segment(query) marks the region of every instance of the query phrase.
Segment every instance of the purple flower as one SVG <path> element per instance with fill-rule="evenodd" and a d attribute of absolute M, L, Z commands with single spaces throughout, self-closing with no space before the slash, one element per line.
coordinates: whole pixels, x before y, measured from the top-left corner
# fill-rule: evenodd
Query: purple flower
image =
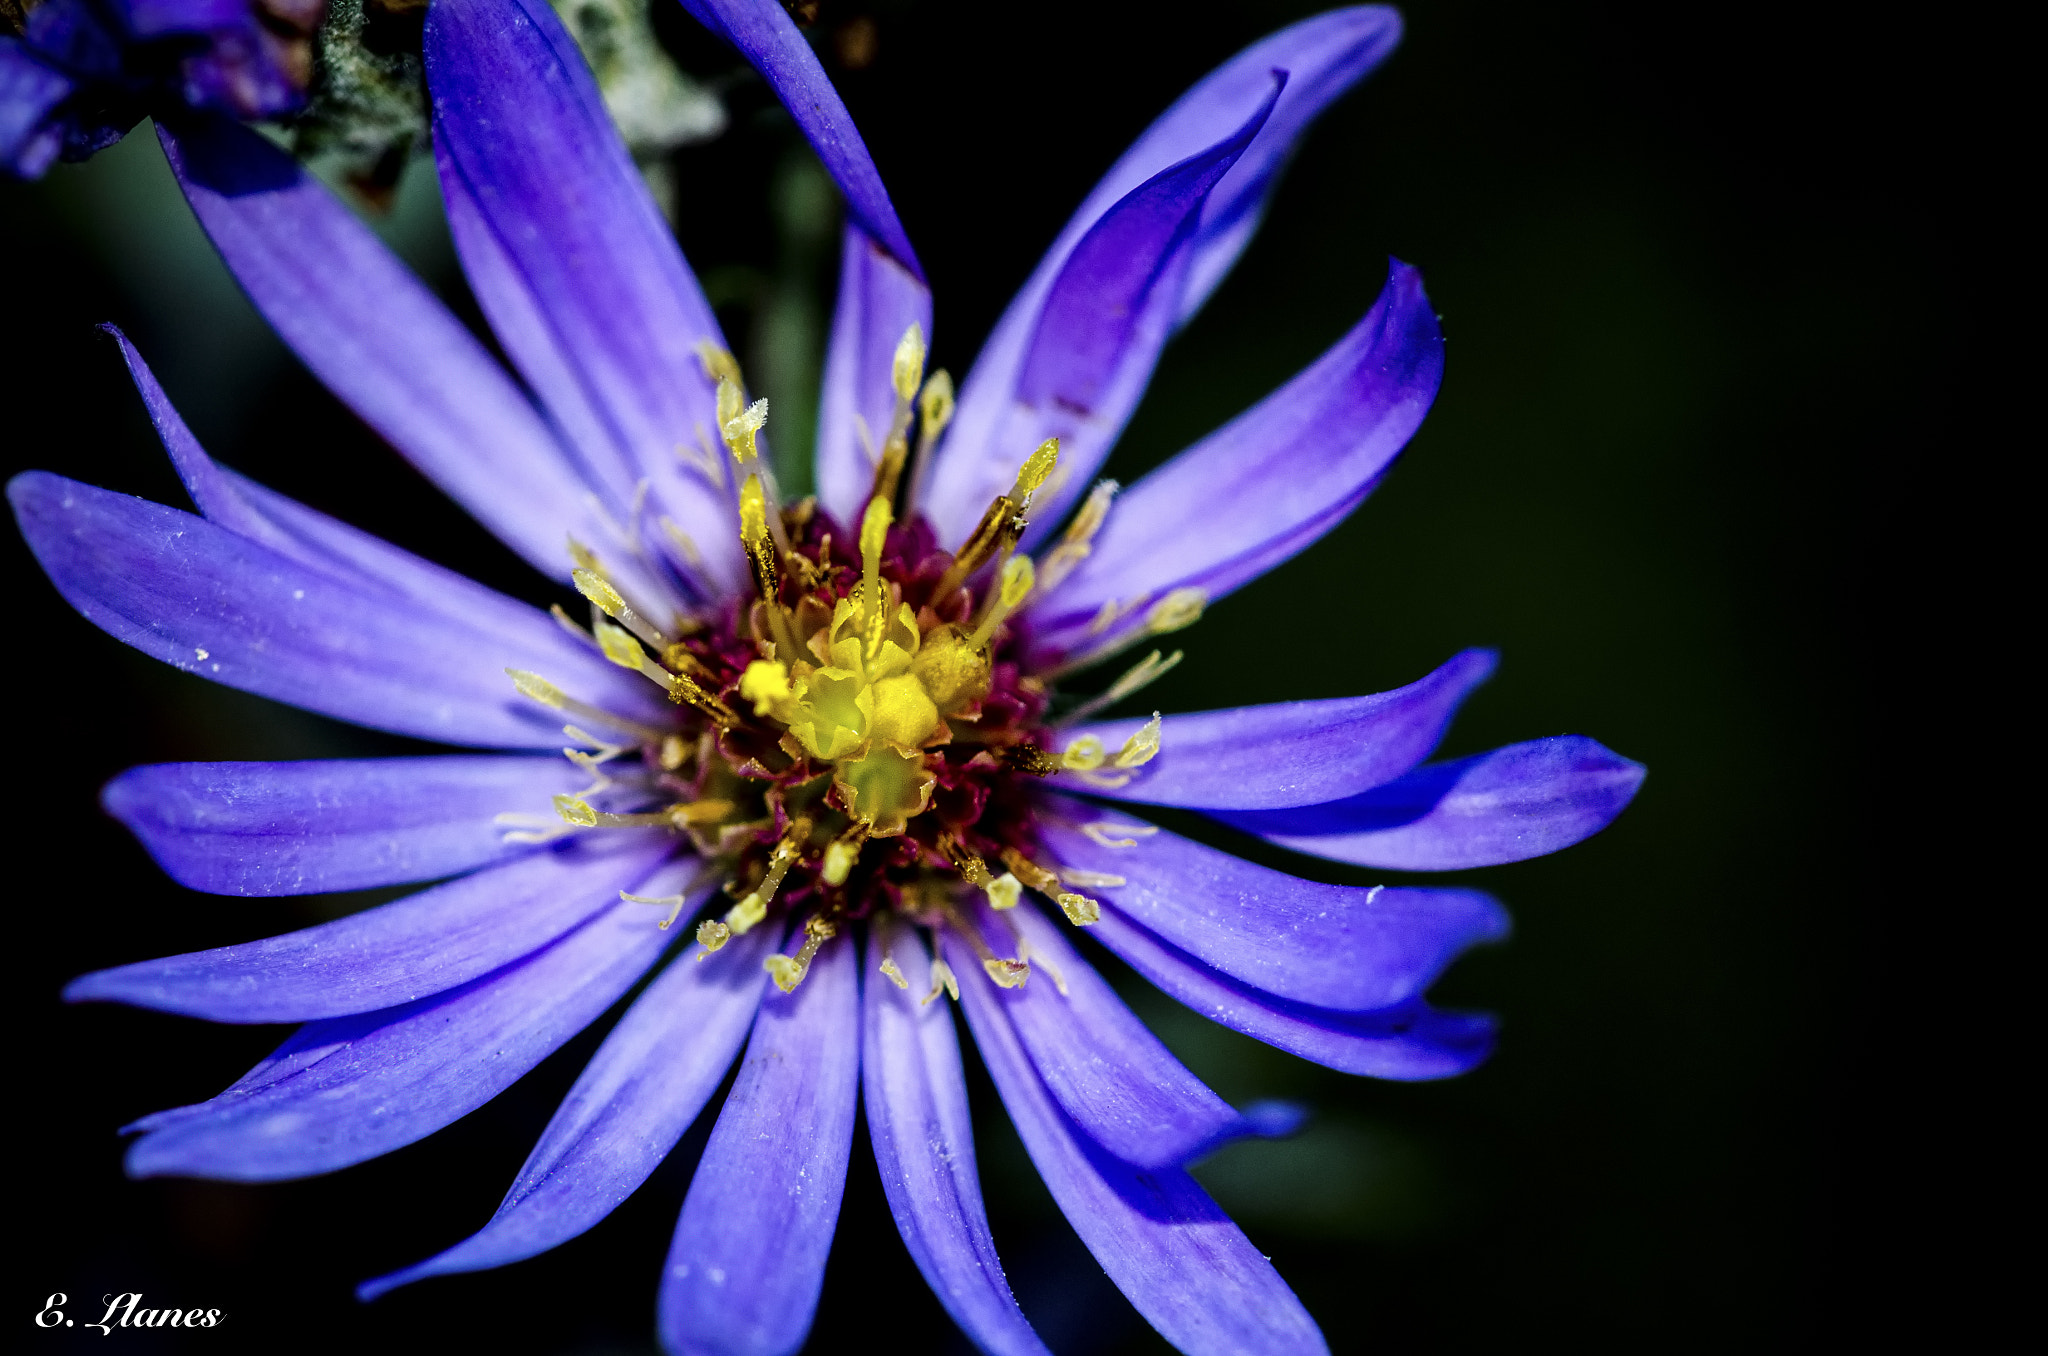
<path fill-rule="evenodd" d="M 0 35 L 0 168 L 22 178 L 40 177 L 56 159 L 81 160 L 119 140 L 142 117 L 184 108 L 215 110 L 245 119 L 271 117 L 300 107 L 311 72 L 311 36 L 322 18 L 324 0 L 29 0 L 17 37 Z"/>
<path fill-rule="evenodd" d="M 1094 477 L 1167 341 L 1229 270 L 1301 130 L 1392 48 L 1399 20 L 1386 8 L 1339 10 L 1282 30 L 1210 74 L 1146 132 L 1090 196 L 1000 322 L 960 390 L 923 364 L 931 301 L 895 211 L 825 75 L 776 4 L 687 2 L 761 67 L 843 185 L 851 217 L 826 375 L 814 502 L 785 503 L 766 467 L 764 420 L 571 44 L 543 0 L 436 0 L 425 27 L 439 178 L 467 276 L 524 388 L 322 187 L 265 142 L 222 119 L 162 134 L 189 200 L 250 296 L 313 371 L 516 551 L 590 600 L 590 625 L 533 611 L 213 465 L 124 338 L 121 348 L 199 516 L 32 472 L 9 488 L 26 537 L 61 592 L 102 629 L 189 672 L 380 729 L 501 753 L 355 762 L 141 766 L 109 785 L 104 800 L 180 882 L 217 893 L 281 894 L 445 880 L 409 898 L 297 934 L 85 975 L 67 993 L 233 1022 L 305 1022 L 273 1055 L 216 1098 L 139 1121 L 129 1171 L 268 1181 L 340 1169 L 422 1138 L 495 1096 L 661 964 L 686 917 L 698 926 L 612 1030 L 479 1233 L 362 1291 L 529 1258 L 592 1227 L 650 1175 L 745 1050 L 684 1205 L 659 1294 L 662 1339 L 673 1352 L 794 1352 L 813 1320 L 861 1095 L 885 1187 L 907 1248 L 951 1315 L 989 1353 L 1044 1351 L 1007 1290 L 982 1207 L 950 999 L 958 1001 L 1028 1152 L 1083 1241 L 1149 1322 L 1185 1352 L 1322 1351 L 1314 1321 L 1183 1165 L 1231 1137 L 1285 1130 L 1289 1115 L 1223 1103 L 1131 1015 L 1066 933 L 1079 926 L 1161 988 L 1215 1021 L 1334 1068 L 1400 1080 L 1452 1076 L 1486 1056 L 1492 1024 L 1430 1007 L 1425 990 L 1462 949 L 1506 932 L 1500 906 L 1472 889 L 1326 886 L 1253 865 L 1149 823 L 1135 805 L 1190 808 L 1299 851 L 1398 870 L 1484 866 L 1552 852 L 1601 829 L 1630 800 L 1643 769 L 1578 736 L 1541 740 L 1446 764 L 1424 762 L 1493 656 L 1470 650 L 1394 693 L 1140 719 L 1089 721 L 1178 661 L 1152 648 L 1092 703 L 1054 705 L 1061 676 L 1137 653 L 1330 529 L 1368 494 L 1422 420 L 1441 379 L 1442 339 L 1415 271 L 1397 262 L 1359 325 L 1288 385 L 1122 494 Z"/>

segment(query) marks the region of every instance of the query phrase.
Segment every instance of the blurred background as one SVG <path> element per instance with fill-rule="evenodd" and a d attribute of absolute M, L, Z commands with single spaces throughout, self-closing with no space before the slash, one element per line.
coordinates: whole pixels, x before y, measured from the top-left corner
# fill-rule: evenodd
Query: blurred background
<path fill-rule="evenodd" d="M 1513 910 L 1513 939 L 1460 961 L 1435 996 L 1503 1019 L 1496 1058 L 1462 1080 L 1401 1086 L 1335 1075 L 1203 1022 L 1096 956 L 1184 1061 L 1229 1099 L 1297 1098 L 1315 1109 L 1298 1138 L 1229 1148 L 1196 1171 L 1301 1294 L 1337 1351 L 1817 1346 L 1893 1274 L 1886 1232 L 1922 1191 L 1892 1156 L 1937 1109 L 1890 1086 L 1913 969 L 1887 821 L 1896 769 L 1876 711 L 1932 665 L 1909 571 L 1931 492 L 1914 485 L 1974 371 L 1968 273 L 1937 80 L 1949 38 L 1811 6 L 1729 16 L 1682 7 L 1415 0 L 1403 48 L 1313 131 L 1238 270 L 1171 350 L 1108 470 L 1128 482 L 1282 382 L 1364 313 L 1393 254 L 1421 267 L 1448 336 L 1448 376 L 1431 418 L 1389 480 L 1345 526 L 1181 635 L 1189 659 L 1153 691 L 1166 710 L 1388 689 L 1473 643 L 1500 646 L 1504 665 L 1458 719 L 1444 753 L 1584 731 L 1651 768 L 1637 804 L 1603 836 L 1557 857 L 1468 874 Z M 56 1001 L 77 972 L 301 927 L 402 893 L 244 901 L 179 890 L 95 804 L 100 784 L 137 761 L 387 755 L 423 747 L 282 708 L 157 667 L 75 618 L 8 534 L 17 633 L 11 1025 L 19 1148 L 9 1214 L 28 1253 L 7 1272 L 11 1324 L 59 1292 L 226 1310 L 218 1330 L 115 1334 L 126 1350 L 307 1351 L 457 1347 L 597 1356 L 650 1351 L 656 1274 L 709 1118 L 610 1221 L 540 1260 L 355 1303 L 353 1283 L 431 1254 L 481 1225 L 606 1025 L 601 1022 L 487 1107 L 418 1145 L 328 1179 L 261 1187 L 123 1178 L 119 1125 L 218 1092 L 283 1034 Z M 191 220 L 146 126 L 91 162 L 0 189 L 8 473 L 31 466 L 184 505 L 101 321 L 122 323 L 215 456 L 290 494 L 541 605 L 558 596 L 426 485 L 310 378 L 245 304 Z M 810 29 L 880 164 L 938 295 L 932 360 L 958 374 L 1069 212 L 1135 133 L 1209 67 L 1315 4 L 823 0 Z M 838 249 L 834 192 L 765 88 L 673 6 L 654 0 L 654 32 L 710 110 L 644 157 L 740 356 L 774 405 L 778 452 L 799 475 Z M 1061 1221 L 976 1067 L 978 1149 L 994 1227 L 1020 1302 L 1061 1356 L 1163 1350 Z M 967 1351 L 897 1242 L 862 1132 L 811 1350 Z M 388 184 L 376 226 L 474 324 L 426 164 Z M 1267 851 L 1269 863 L 1334 881 L 1391 880 Z M 103 1338 L 37 1332 L 36 1350 Z"/>

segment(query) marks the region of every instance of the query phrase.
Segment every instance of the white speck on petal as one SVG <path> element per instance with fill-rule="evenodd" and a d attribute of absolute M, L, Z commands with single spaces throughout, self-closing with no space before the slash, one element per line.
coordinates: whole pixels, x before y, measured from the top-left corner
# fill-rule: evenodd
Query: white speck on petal
<path fill-rule="evenodd" d="M 210 657 L 209 651 L 203 648 L 196 648 L 196 656 L 197 660 L 202 661 L 206 660 Z"/>
<path fill-rule="evenodd" d="M 304 597 L 304 589 L 297 589 L 299 590 L 294 590 L 293 595 L 294 600 L 302 600 Z"/>

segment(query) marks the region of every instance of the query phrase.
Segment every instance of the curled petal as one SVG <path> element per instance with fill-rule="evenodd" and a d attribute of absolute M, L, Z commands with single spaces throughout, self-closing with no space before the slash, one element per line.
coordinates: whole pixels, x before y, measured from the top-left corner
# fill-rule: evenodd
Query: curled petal
<path fill-rule="evenodd" d="M 1253 864 L 1166 831 L 1132 835 L 1136 847 L 1108 849 L 1075 826 L 1101 818 L 1101 808 L 1049 796 L 1041 824 L 1042 841 L 1062 866 L 1124 876 L 1124 885 L 1092 887 L 1109 913 L 1111 907 L 1214 968 L 1250 986 L 1298 1003 L 1353 1012 L 1388 1008 L 1419 995 L 1460 952 L 1472 945 L 1506 935 L 1507 915 L 1489 895 L 1469 890 L 1339 886 L 1306 881 Z"/>
<path fill-rule="evenodd" d="M 668 516 L 692 539 L 706 583 L 721 594 L 737 587 L 743 573 L 717 429 L 715 386 L 696 353 L 702 341 L 724 347 L 716 320 L 612 123 L 581 53 L 544 0 L 437 0 L 427 17 L 423 48 L 435 115 L 435 153 L 454 238 L 480 302 L 507 351 L 563 429 L 622 519 L 644 478 L 652 491 L 632 548 L 670 551 L 658 518 Z M 686 577 L 696 568 L 677 551 L 671 561 Z M 708 460 L 697 469 L 677 453 Z"/>
<path fill-rule="evenodd" d="M 1489 650 L 1467 650 L 1417 682 L 1390 692 L 1352 698 L 1280 703 L 1164 717 L 1158 736 L 1158 755 L 1136 769 L 1129 783 L 1106 793 L 1118 800 L 1212 810 L 1267 810 L 1326 803 L 1388 782 L 1412 769 L 1437 745 L 1461 701 L 1492 673 L 1497 657 Z M 1068 747 L 1089 736 L 1116 750 L 1147 722 L 1131 719 L 1075 727 L 1067 736 Z"/>
<path fill-rule="evenodd" d="M 783 1356 L 801 1347 L 813 1319 L 843 1192 L 855 1115 L 859 1061 L 859 988 L 853 944 L 843 935 L 824 944 L 795 992 L 766 995 L 733 1089 L 724 1104 L 685 1200 L 660 1287 L 658 1323 L 670 1352 L 727 1356 Z"/>
<path fill-rule="evenodd" d="M 1269 1262 L 1190 1177 L 1178 1168 L 1142 1171 L 1110 1155 L 1077 1133 L 1041 1080 L 974 954 L 950 932 L 943 939 L 947 960 L 958 975 L 963 1007 L 985 1063 L 1027 1151 L 1066 1218 L 1119 1289 L 1166 1341 L 1191 1356 L 1304 1356 L 1328 1351 L 1315 1324 Z"/>
<path fill-rule="evenodd" d="M 762 993 L 761 960 L 774 935 L 766 927 L 734 940 L 700 964 L 683 957 L 672 963 L 635 1002 L 604 1042 L 554 1115 L 495 1215 L 481 1231 L 439 1255 L 358 1287 L 364 1301 L 426 1277 L 493 1268 L 540 1254 L 590 1229 L 624 1201 L 659 1165 L 715 1092 L 751 1027 Z"/>
<path fill-rule="evenodd" d="M 1396 780 L 1344 800 L 1286 810 L 1221 814 L 1217 818 L 1277 844 L 1335 860 L 1399 870 L 1455 870 L 1524 860 L 1566 848 L 1604 829 L 1630 803 L 1647 770 L 1584 736 L 1561 736 L 1509 746 L 1461 760 L 1424 766 Z"/>
<path fill-rule="evenodd" d="M 353 890 L 449 876 L 532 850 L 505 840 L 506 829 L 494 820 L 501 813 L 545 808 L 554 794 L 574 791 L 589 779 L 561 758 L 449 757 L 273 763 L 197 763 L 154 765 L 130 769 L 104 788 L 101 804 L 138 836 L 165 871 L 188 888 L 226 894 L 265 896 Z"/>
<path fill-rule="evenodd" d="M 930 288 L 896 261 L 860 227 L 849 224 L 844 231 L 838 294 L 825 364 L 816 453 L 816 478 L 819 503 L 843 523 L 858 523 L 872 484 L 874 466 L 894 415 L 892 368 L 896 346 L 912 324 L 919 326 L 928 346 L 931 337 L 932 307 Z"/>
<path fill-rule="evenodd" d="M 990 497 L 1006 486 L 1018 453 L 997 435 L 1013 403 L 1017 377 L 1055 280 L 1080 241 L 1111 208 L 1151 177 L 1228 137 L 1270 95 L 1275 70 L 1287 71 L 1286 87 L 1257 135 L 1206 199 L 1186 252 L 1167 329 L 1186 323 L 1229 270 L 1255 230 L 1284 165 L 1305 131 L 1320 113 L 1378 64 L 1396 46 L 1402 29 L 1398 13 L 1387 6 L 1340 9 L 1302 21 L 1256 42 L 1197 83 L 1132 145 L 1084 201 L 1001 318 L 970 372 L 940 467 L 957 488 L 930 503 L 959 519 L 936 517 L 945 536 L 965 533 Z M 1070 475 L 1064 485 L 1041 494 L 1033 516 L 1042 528 L 1055 525 L 1067 504 L 1087 487 L 1086 477 Z M 1142 378 L 1133 383 L 1132 398 L 1145 386 Z"/>
<path fill-rule="evenodd" d="M 11 481 L 8 492 L 24 534 L 55 586 L 80 613 L 121 641 L 189 673 L 356 723 L 455 744 L 531 748 L 559 745 L 559 720 L 519 695 L 504 672 L 509 667 L 537 670 L 583 698 L 632 717 L 661 720 L 664 705 L 647 682 L 632 678 L 571 641 L 546 615 L 533 609 L 495 608 L 473 628 L 456 600 L 455 617 L 408 605 L 384 588 L 318 570 L 192 515 L 41 472 L 29 472 Z M 524 625 L 508 628 L 507 617 L 522 614 Z"/>
<path fill-rule="evenodd" d="M 604 541 L 603 520 L 588 506 L 588 488 L 527 398 L 452 313 L 318 180 L 254 132 L 221 119 L 201 118 L 158 127 L 167 158 L 200 222 L 256 308 L 321 381 L 446 492 L 535 567 L 556 578 L 566 571 L 565 537 Z"/>
<path fill-rule="evenodd" d="M 1442 379 L 1442 336 L 1416 270 L 1394 261 L 1385 289 L 1367 316 L 1318 361 L 1255 407 L 1141 480 L 1119 497 L 1087 560 L 1034 611 L 1038 644 L 1059 649 L 1097 641 L 1087 630 L 1106 602 L 1118 600 L 1134 625 L 1145 615 L 1139 600 L 1163 597 L 1177 588 L 1199 588 L 1213 601 L 1299 552 L 1342 520 L 1363 500 L 1423 421 Z"/>
<path fill-rule="evenodd" d="M 267 1023 L 310 1021 L 376 1012 L 456 988 L 529 955 L 609 906 L 671 852 L 671 844 L 658 834 L 634 834 L 540 851 L 400 900 L 318 926 L 255 942 L 131 964 L 82 976 L 65 989 L 68 1001 L 115 1001 L 224 1022 Z"/>
<path fill-rule="evenodd" d="M 1443 1012 L 1418 999 L 1373 1012 L 1342 1012 L 1289 1002 L 1240 982 L 1172 946 L 1114 910 L 1106 910 L 1091 930 L 1099 941 L 1163 991 L 1208 1019 L 1301 1057 L 1346 1073 L 1403 1081 L 1443 1078 L 1467 1072 L 1491 1054 L 1495 1032 L 1494 1022 L 1486 1016 Z"/>
<path fill-rule="evenodd" d="M 761 74 L 799 126 L 844 195 L 849 217 L 885 248 L 912 276 L 922 280 L 922 271 L 870 155 L 850 115 L 815 54 L 781 5 L 772 0 L 682 0 L 683 6 L 704 26 L 733 45 Z"/>
<path fill-rule="evenodd" d="M 1046 1350 L 1015 1303 L 997 1257 L 979 1187 L 966 1087 L 949 1004 L 920 1002 L 932 986 L 930 959 L 921 938 L 905 929 L 887 948 L 907 988 L 880 977 L 884 945 L 871 932 L 864 989 L 863 1086 L 867 1122 L 886 1196 L 907 1249 L 943 1306 L 980 1349 L 994 1356 L 1043 1356 Z"/>
<path fill-rule="evenodd" d="M 616 1001 L 651 965 L 674 934 L 660 930 L 653 909 L 620 902 L 533 955 L 454 990 L 398 1007 L 308 1024 L 237 1084 L 209 1102 L 151 1116 L 130 1127 L 147 1132 L 128 1152 L 127 1169 L 135 1177 L 178 1175 L 245 1181 L 271 1181 L 313 1175 L 351 1166 L 421 1139 L 493 1098 Z M 674 873 L 659 872 L 642 889 L 675 888 Z"/>

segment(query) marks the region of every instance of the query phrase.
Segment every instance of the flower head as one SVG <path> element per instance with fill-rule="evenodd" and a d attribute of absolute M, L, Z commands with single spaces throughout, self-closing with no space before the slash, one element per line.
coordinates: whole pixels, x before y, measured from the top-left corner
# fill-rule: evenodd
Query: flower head
<path fill-rule="evenodd" d="M 16 35 L 0 34 L 0 167 L 21 178 L 39 177 L 56 158 L 82 159 L 120 139 L 142 116 L 182 108 L 209 109 L 248 119 L 274 116 L 300 107 L 311 75 L 311 39 L 325 9 L 325 0 L 28 0 L 16 17 L 11 4 L 0 5 L 0 20 L 11 20 Z"/>
<path fill-rule="evenodd" d="M 1275 1271 L 1184 1171 L 1189 1159 L 1233 1137 L 1284 1131 L 1289 1115 L 1225 1104 L 1134 1019 L 1072 939 L 1082 930 L 1167 992 L 1220 1023 L 1339 1070 L 1412 1080 L 1461 1073 L 1490 1049 L 1490 1022 L 1431 1008 L 1424 991 L 1462 949 L 1505 932 L 1500 906 L 1475 890 L 1319 885 L 1251 864 L 1147 822 L 1142 806 L 1190 808 L 1304 853 L 1401 869 L 1452 869 L 1538 856 L 1603 828 L 1632 796 L 1642 769 L 1579 736 L 1537 741 L 1450 763 L 1424 762 L 1493 656 L 1470 650 L 1394 693 L 1098 721 L 1181 659 L 1155 642 L 1330 529 L 1366 496 L 1421 421 L 1441 377 L 1442 341 L 1415 271 L 1396 262 L 1364 319 L 1286 387 L 1125 492 L 1096 475 L 1165 342 L 1228 270 L 1299 131 L 1391 48 L 1398 22 L 1383 8 L 1340 10 L 1276 33 L 1210 75 L 1150 129 L 1082 206 L 959 385 L 927 367 L 931 301 L 894 211 L 825 77 L 777 5 L 688 0 L 760 65 L 843 184 L 850 215 L 820 423 L 817 499 L 787 500 L 764 454 L 776 424 L 734 360 L 552 11 L 536 0 L 435 0 L 425 38 L 443 194 L 471 285 L 532 398 L 318 185 L 265 143 L 225 123 L 164 134 L 190 202 L 257 305 L 314 370 L 418 465 L 582 603 L 543 615 L 245 481 L 207 459 L 125 339 L 121 347 L 201 517 L 33 473 L 9 488 L 25 533 L 56 584 L 96 625 L 190 672 L 383 729 L 510 753 L 330 763 L 143 766 L 110 784 L 105 801 L 188 886 L 263 895 L 453 878 L 386 906 L 289 936 L 86 975 L 68 993 L 230 1021 L 306 1022 L 273 1056 L 214 1099 L 140 1121 L 129 1170 L 267 1181 L 338 1169 L 414 1141 L 485 1102 L 668 959 L 606 1039 L 481 1231 L 366 1291 L 527 1258 L 592 1227 L 654 1170 L 746 1050 L 685 1202 L 660 1289 L 660 1330 L 672 1351 L 793 1352 L 811 1326 L 861 1098 L 890 1204 L 917 1265 L 971 1340 L 991 1353 L 1043 1351 L 1004 1283 L 982 1207 L 951 1007 L 958 1003 L 1031 1157 L 1087 1247 L 1166 1340 L 1190 1352 L 1321 1350 L 1317 1328 Z M 1066 675 L 1114 660 L 1122 674 L 1088 703 L 1059 694 Z"/>

